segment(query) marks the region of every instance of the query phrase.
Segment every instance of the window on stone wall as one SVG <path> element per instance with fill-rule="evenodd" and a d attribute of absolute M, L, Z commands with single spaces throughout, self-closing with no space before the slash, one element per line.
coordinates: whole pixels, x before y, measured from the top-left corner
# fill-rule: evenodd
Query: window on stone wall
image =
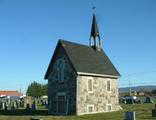
<path fill-rule="evenodd" d="M 110 92 L 111 90 L 111 81 L 109 79 L 107 82 L 107 91 Z"/>
<path fill-rule="evenodd" d="M 94 105 L 88 105 L 87 108 L 88 113 L 93 112 L 94 112 Z"/>
<path fill-rule="evenodd" d="M 93 79 L 89 77 L 88 80 L 88 92 L 93 92 Z"/>
<path fill-rule="evenodd" d="M 57 78 L 59 82 L 63 82 L 64 80 L 64 72 L 65 66 L 65 62 L 63 58 L 61 58 L 57 60 Z"/>
<path fill-rule="evenodd" d="M 107 111 L 112 111 L 112 105 L 111 104 L 107 104 Z"/>

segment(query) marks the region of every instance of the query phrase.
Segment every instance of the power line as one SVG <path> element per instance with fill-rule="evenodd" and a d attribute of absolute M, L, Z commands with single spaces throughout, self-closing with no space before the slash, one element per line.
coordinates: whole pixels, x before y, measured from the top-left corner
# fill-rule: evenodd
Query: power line
<path fill-rule="evenodd" d="M 146 74 L 155 73 L 156 71 L 156 70 L 152 70 L 152 71 L 141 72 L 137 72 L 128 74 L 124 74 L 121 76 L 128 76 L 141 75 Z"/>
<path fill-rule="evenodd" d="M 135 86 L 138 85 L 156 85 L 156 82 L 143 82 L 141 83 L 135 83 L 131 84 L 131 86 L 132 88 L 134 84 Z M 128 82 L 127 84 L 119 84 L 119 86 L 129 86 Z"/>

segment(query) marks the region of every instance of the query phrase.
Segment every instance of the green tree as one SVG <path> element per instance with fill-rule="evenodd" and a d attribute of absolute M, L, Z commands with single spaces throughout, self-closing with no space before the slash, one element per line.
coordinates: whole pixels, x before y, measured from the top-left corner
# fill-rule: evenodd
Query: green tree
<path fill-rule="evenodd" d="M 42 96 L 47 95 L 48 95 L 48 84 L 43 84 L 42 87 Z"/>
<path fill-rule="evenodd" d="M 41 84 L 34 81 L 35 82 L 33 82 L 28 86 L 27 90 L 27 94 L 28 96 L 37 97 L 41 97 L 43 94 L 43 88 Z"/>
<path fill-rule="evenodd" d="M 151 93 L 153 94 L 151 95 L 156 95 L 156 89 L 153 89 Z"/>

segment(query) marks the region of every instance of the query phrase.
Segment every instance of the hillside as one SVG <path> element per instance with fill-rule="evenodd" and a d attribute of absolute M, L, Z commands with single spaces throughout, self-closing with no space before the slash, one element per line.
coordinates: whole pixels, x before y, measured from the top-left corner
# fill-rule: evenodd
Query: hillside
<path fill-rule="evenodd" d="M 145 86 L 139 86 L 131 87 L 132 92 L 133 91 L 137 91 L 141 90 L 150 91 L 154 89 L 156 89 L 156 85 L 147 85 Z M 119 88 L 119 91 L 120 93 L 125 92 L 129 92 L 129 87 L 121 87 L 123 88 Z"/>

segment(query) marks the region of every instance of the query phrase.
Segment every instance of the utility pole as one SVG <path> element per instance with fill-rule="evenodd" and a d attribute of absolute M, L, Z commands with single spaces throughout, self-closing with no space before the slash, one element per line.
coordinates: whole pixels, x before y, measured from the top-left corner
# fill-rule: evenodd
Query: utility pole
<path fill-rule="evenodd" d="M 129 86 L 129 96 L 131 96 L 131 85 L 130 76 L 128 74 Z"/>
<path fill-rule="evenodd" d="M 20 86 L 20 88 L 20 94 L 22 91 Z"/>

